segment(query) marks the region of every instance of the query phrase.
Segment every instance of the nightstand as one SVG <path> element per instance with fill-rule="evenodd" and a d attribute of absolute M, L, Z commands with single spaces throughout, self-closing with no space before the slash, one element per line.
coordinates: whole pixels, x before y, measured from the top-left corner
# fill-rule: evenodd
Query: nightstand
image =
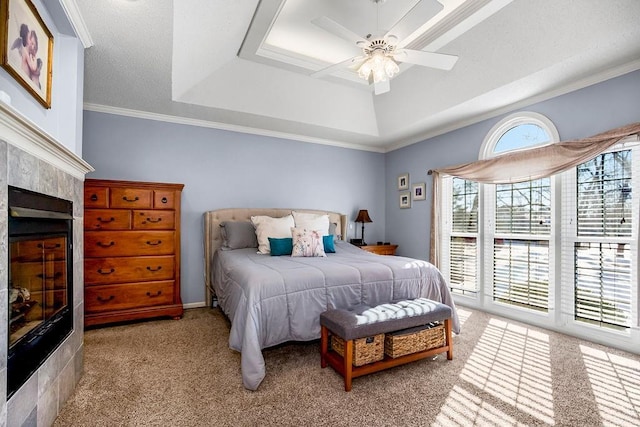
<path fill-rule="evenodd" d="M 395 255 L 396 250 L 399 245 L 367 245 L 365 246 L 359 246 L 360 248 L 369 252 L 374 253 L 380 255 Z"/>

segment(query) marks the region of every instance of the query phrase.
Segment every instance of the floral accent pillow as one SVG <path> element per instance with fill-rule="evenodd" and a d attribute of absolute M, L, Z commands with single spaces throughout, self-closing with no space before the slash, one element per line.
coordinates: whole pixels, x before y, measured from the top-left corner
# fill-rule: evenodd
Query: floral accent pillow
<path fill-rule="evenodd" d="M 291 229 L 293 242 L 292 257 L 327 257 L 324 250 L 323 237 L 319 231 L 293 227 Z"/>
<path fill-rule="evenodd" d="M 292 215 L 294 219 L 295 225 L 293 225 L 297 228 L 303 228 L 309 230 L 316 230 L 321 232 L 321 235 L 325 235 L 329 234 L 330 221 L 328 214 L 322 214 L 304 213 L 292 211 Z"/>

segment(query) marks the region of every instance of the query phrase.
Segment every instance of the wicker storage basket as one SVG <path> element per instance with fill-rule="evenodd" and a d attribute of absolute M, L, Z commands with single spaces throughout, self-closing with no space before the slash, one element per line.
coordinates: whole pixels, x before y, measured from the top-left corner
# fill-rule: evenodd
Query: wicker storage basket
<path fill-rule="evenodd" d="M 353 366 L 360 366 L 382 360 L 384 357 L 384 334 L 380 334 L 369 337 L 357 339 L 354 340 L 353 361 Z M 331 335 L 331 348 L 344 358 L 344 340 L 340 337 L 336 335 Z"/>
<path fill-rule="evenodd" d="M 385 335 L 384 353 L 390 357 L 394 358 L 413 353 L 443 346 L 445 345 L 445 334 L 444 325 L 438 324 L 434 326 L 428 325 L 402 330 Z"/>

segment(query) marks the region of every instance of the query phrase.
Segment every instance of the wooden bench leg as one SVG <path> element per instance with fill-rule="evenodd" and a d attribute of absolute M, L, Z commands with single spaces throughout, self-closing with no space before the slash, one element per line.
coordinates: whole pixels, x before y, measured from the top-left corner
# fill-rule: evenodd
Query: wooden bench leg
<path fill-rule="evenodd" d="M 453 359 L 453 351 L 452 330 L 452 322 L 451 318 L 445 319 L 446 346 L 447 345 L 448 346 L 447 357 L 448 361 Z"/>
<path fill-rule="evenodd" d="M 328 350 L 328 330 L 323 324 L 321 327 L 321 368 L 326 368 L 327 364 L 326 357 Z"/>
<path fill-rule="evenodd" d="M 353 340 L 345 340 L 344 361 L 344 375 L 345 391 L 351 391 L 352 385 L 352 370 L 354 342 Z"/>

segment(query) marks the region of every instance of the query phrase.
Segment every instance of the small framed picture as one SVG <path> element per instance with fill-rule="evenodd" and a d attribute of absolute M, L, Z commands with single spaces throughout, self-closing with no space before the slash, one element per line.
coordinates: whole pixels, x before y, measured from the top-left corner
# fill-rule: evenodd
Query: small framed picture
<path fill-rule="evenodd" d="M 398 176 L 397 187 L 398 185 L 398 190 L 408 190 L 409 188 L 409 175 L 410 174 L 406 173 Z"/>
<path fill-rule="evenodd" d="M 41 104 L 46 108 L 51 108 L 51 95 L 53 52 L 53 36 L 43 21 L 31 0 L 5 0 L 0 7 L 0 54 L 2 67 L 17 81 Z"/>
<path fill-rule="evenodd" d="M 411 192 L 408 191 L 400 193 L 399 198 L 399 202 L 400 208 L 410 208 L 411 206 Z"/>
<path fill-rule="evenodd" d="M 412 197 L 414 201 L 425 200 L 426 200 L 426 183 L 418 183 L 413 185 L 412 186 Z"/>

